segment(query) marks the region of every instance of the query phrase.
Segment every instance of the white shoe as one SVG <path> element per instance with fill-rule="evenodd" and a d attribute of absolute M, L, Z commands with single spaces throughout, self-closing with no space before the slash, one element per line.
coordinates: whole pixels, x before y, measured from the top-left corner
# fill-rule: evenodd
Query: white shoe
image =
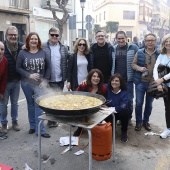
<path fill-rule="evenodd" d="M 165 129 L 167 130 L 163 130 L 165 131 L 160 134 L 160 138 L 164 138 L 163 139 L 167 138 L 170 134 L 170 130 L 169 129 Z"/>

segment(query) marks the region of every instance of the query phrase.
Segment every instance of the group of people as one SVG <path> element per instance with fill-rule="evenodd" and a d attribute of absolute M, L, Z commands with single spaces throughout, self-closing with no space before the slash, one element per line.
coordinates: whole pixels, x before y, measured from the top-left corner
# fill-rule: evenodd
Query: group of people
<path fill-rule="evenodd" d="M 116 119 L 120 121 L 122 134 L 121 135 L 121 142 L 128 142 L 128 137 L 127 133 L 128 125 L 132 125 L 132 121 L 134 90 L 136 95 L 136 102 L 135 111 L 136 121 L 135 130 L 140 131 L 143 126 L 147 131 L 151 131 L 151 127 L 149 123 L 149 119 L 152 109 L 153 98 L 147 94 L 147 90 L 150 80 L 154 77 L 160 91 L 163 89 L 161 83 L 170 79 L 170 72 L 162 78 L 158 78 L 157 67 L 159 63 L 163 64 L 170 68 L 170 63 L 166 64 L 170 59 L 170 34 L 165 36 L 160 46 L 162 50 L 158 51 L 156 47 L 156 36 L 151 33 L 145 35 L 144 39 L 145 43 L 145 47 L 141 49 L 133 43 L 128 43 L 125 31 L 117 31 L 115 38 L 117 43 L 114 47 L 108 42 L 106 42 L 106 35 L 104 31 L 98 31 L 96 34 L 96 42 L 90 45 L 85 38 L 80 38 L 76 40 L 72 54 L 68 53 L 68 48 L 59 41 L 60 31 L 56 28 L 49 29 L 49 38 L 47 42 L 42 43 L 38 34 L 33 32 L 27 36 L 25 44 L 18 42 L 18 31 L 16 27 L 10 26 L 6 31 L 6 39 L 4 43 L 0 42 L 0 82 L 0 106 L 1 132 L 0 136 L 6 136 L 8 128 L 7 113 L 7 105 L 10 96 L 11 104 L 11 108 L 12 126 L 15 131 L 19 131 L 18 118 L 18 102 L 20 86 L 20 79 L 22 88 L 26 98 L 28 110 L 28 118 L 30 126 L 29 134 L 38 133 L 39 116 L 44 112 L 39 107 L 35 101 L 37 97 L 41 96 L 45 92 L 44 88 L 49 88 L 55 91 L 63 90 L 65 81 L 67 80 L 67 86 L 68 90 L 76 91 L 82 91 L 96 93 L 101 95 L 112 101 L 103 107 L 113 107 Z M 165 139 L 170 133 L 170 84 L 168 81 L 168 98 L 164 98 L 167 128 L 160 136 Z M 47 138 L 51 137 L 45 130 L 43 123 L 41 129 L 41 136 Z M 49 121 L 48 124 L 49 127 L 58 127 L 55 122 Z M 80 127 L 74 132 L 74 136 L 78 136 L 81 131 Z M 108 117 L 105 121 L 112 122 L 112 118 Z M 145 98 L 145 107 L 143 112 L 143 106 Z"/>
<path fill-rule="evenodd" d="M 25 44 L 18 41 L 18 29 L 14 26 L 9 26 L 6 31 L 5 39 L 4 43 L 0 42 L 1 51 L 0 56 L 0 66 L 3 65 L 0 69 L 0 81 L 3 83 L 0 83 L 0 120 L 2 126 L 0 132 L 0 138 L 4 139 L 7 137 L 8 127 L 7 113 L 7 108 L 9 97 L 11 104 L 11 109 L 12 127 L 14 131 L 21 131 L 18 122 L 18 102 L 20 89 L 20 85 L 25 95 L 27 103 L 28 116 L 29 124 L 29 134 L 38 134 L 39 117 L 44 112 L 40 108 L 36 102 L 36 100 L 39 96 L 43 95 L 47 87 L 52 89 L 56 91 L 63 90 L 64 84 L 66 80 L 67 72 L 67 63 L 69 55 L 67 47 L 60 43 L 59 38 L 59 29 L 55 28 L 51 28 L 49 31 L 49 41 L 42 43 L 39 36 L 36 32 L 32 32 L 27 35 Z M 41 130 L 41 136 L 45 138 L 50 138 L 50 135 L 46 131 L 42 123 Z M 54 122 L 48 122 L 48 127 L 57 127 L 57 124 Z"/>

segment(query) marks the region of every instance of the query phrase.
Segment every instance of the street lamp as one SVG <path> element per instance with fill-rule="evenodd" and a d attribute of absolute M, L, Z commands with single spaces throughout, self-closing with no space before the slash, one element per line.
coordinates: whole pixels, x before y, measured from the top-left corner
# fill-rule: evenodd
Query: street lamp
<path fill-rule="evenodd" d="M 83 22 L 84 16 L 84 12 L 85 4 L 86 0 L 80 0 L 80 4 L 82 9 L 82 39 L 84 36 L 84 20 Z"/>

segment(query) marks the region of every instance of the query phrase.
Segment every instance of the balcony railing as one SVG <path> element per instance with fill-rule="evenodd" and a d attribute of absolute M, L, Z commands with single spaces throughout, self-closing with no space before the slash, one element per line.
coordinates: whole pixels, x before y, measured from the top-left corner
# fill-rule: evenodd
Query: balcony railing
<path fill-rule="evenodd" d="M 15 8 L 21 9 L 25 9 L 28 10 L 29 8 L 29 0 L 9 0 L 9 6 Z"/>

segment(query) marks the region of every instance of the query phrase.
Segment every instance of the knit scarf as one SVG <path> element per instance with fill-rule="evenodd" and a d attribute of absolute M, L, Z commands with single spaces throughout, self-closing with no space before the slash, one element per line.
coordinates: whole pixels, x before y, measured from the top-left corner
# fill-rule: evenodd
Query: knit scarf
<path fill-rule="evenodd" d="M 16 61 L 17 54 L 18 48 L 18 43 L 14 44 L 16 45 L 11 45 L 7 39 L 6 42 L 7 47 L 15 61 Z"/>

